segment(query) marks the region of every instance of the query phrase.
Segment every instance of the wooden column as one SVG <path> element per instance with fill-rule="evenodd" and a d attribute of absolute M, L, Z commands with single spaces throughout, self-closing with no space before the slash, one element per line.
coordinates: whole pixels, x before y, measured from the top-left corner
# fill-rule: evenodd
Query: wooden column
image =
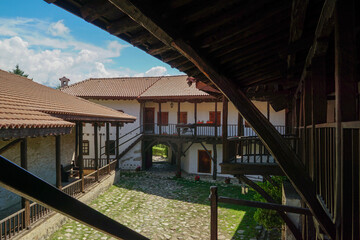
<path fill-rule="evenodd" d="M 76 123 L 75 128 L 75 156 L 74 161 L 76 166 L 79 166 L 79 162 L 78 158 L 79 152 L 79 127 L 78 123 Z"/>
<path fill-rule="evenodd" d="M 181 161 L 182 149 L 182 145 L 181 141 L 178 145 L 177 157 L 176 158 L 177 168 L 177 172 L 181 174 Z"/>
<path fill-rule="evenodd" d="M 27 138 L 23 138 L 20 145 L 20 155 L 21 167 L 26 170 L 28 169 L 27 149 Z M 21 200 L 22 208 L 25 208 L 24 216 L 24 220 L 23 218 L 25 228 L 29 228 L 30 222 L 30 203 L 28 199 L 22 197 Z"/>
<path fill-rule="evenodd" d="M 120 128 L 120 124 L 118 121 L 116 124 L 116 162 L 117 160 L 116 166 L 117 170 L 120 166 L 120 162 L 119 155 L 120 155 L 119 148 L 119 142 Z"/>
<path fill-rule="evenodd" d="M 79 173 L 81 180 L 82 178 L 81 191 L 84 192 L 84 168 L 83 151 L 83 123 L 81 122 L 77 122 L 78 127 L 79 139 L 79 158 L 78 156 L 79 162 Z"/>
<path fill-rule="evenodd" d="M 179 125 L 180 121 L 180 111 L 181 109 L 180 102 L 178 102 L 177 117 L 177 122 Z M 177 129 L 178 133 L 178 136 L 180 136 L 180 128 Z"/>
<path fill-rule="evenodd" d="M 211 188 L 210 186 L 210 198 L 211 204 L 210 202 L 211 208 L 211 225 L 210 223 L 211 229 L 211 234 L 210 239 L 213 240 L 217 240 L 218 238 L 218 229 L 217 231 L 218 225 L 218 195 L 217 188 L 216 186 L 212 186 Z"/>
<path fill-rule="evenodd" d="M 194 106 L 194 121 L 196 125 L 197 123 L 197 104 L 195 101 Z M 197 136 L 197 127 L 195 127 L 194 130 L 194 135 Z"/>
<path fill-rule="evenodd" d="M 55 136 L 56 154 L 56 187 L 60 189 L 60 191 L 62 187 L 61 172 L 61 135 L 57 135 L 58 136 Z"/>
<path fill-rule="evenodd" d="M 96 171 L 95 178 L 96 181 L 99 181 L 99 152 L 98 135 L 98 123 L 95 122 L 94 125 L 94 159 L 95 163 L 94 166 Z"/>
<path fill-rule="evenodd" d="M 162 123 L 161 105 L 161 102 L 157 103 L 159 104 L 159 113 L 158 120 L 159 134 L 160 136 L 162 133 L 161 125 Z"/>
<path fill-rule="evenodd" d="M 222 162 L 228 162 L 229 160 L 229 155 L 228 130 L 228 100 L 224 95 L 223 98 L 223 108 L 222 123 L 223 121 L 222 128 L 222 136 L 223 154 L 223 158 Z"/>
<path fill-rule="evenodd" d="M 217 148 L 216 143 L 213 143 L 213 155 L 214 153 L 213 158 L 213 180 L 216 180 L 217 178 Z"/>
<path fill-rule="evenodd" d="M 270 104 L 271 103 L 267 102 L 267 118 L 270 122 Z"/>
<path fill-rule="evenodd" d="M 214 122 L 215 128 L 214 126 L 215 134 L 214 132 L 216 138 L 218 136 L 217 131 L 217 101 L 215 101 L 215 117 Z"/>
<path fill-rule="evenodd" d="M 110 125 L 108 121 L 106 124 L 106 142 L 105 146 L 106 150 L 106 156 L 108 168 L 107 167 L 108 171 L 108 174 L 110 174 L 110 143 L 109 145 L 110 139 Z"/>
<path fill-rule="evenodd" d="M 352 207 L 353 203 L 352 194 L 352 185 L 357 183 L 353 183 L 352 174 L 352 159 L 348 157 L 351 150 L 351 146 L 345 146 L 345 138 L 341 123 L 348 121 L 353 121 L 357 119 L 356 112 L 356 106 L 357 86 L 355 78 L 356 63 L 355 61 L 356 57 L 355 52 L 356 47 L 354 30 L 355 12 L 354 0 L 337 1 L 335 11 L 335 90 L 336 132 L 336 200 L 335 208 L 336 220 L 338 227 L 337 231 L 337 239 L 345 240 L 346 239 L 352 239 L 352 224 Z M 357 224 L 354 228 L 358 228 L 358 222 Z M 359 200 L 357 199 L 357 205 Z"/>
<path fill-rule="evenodd" d="M 240 136 L 244 136 L 244 127 L 243 118 L 241 114 L 238 114 L 238 122 L 237 126 L 238 124 L 238 130 L 237 128 L 238 132 L 237 134 L 240 138 Z"/>

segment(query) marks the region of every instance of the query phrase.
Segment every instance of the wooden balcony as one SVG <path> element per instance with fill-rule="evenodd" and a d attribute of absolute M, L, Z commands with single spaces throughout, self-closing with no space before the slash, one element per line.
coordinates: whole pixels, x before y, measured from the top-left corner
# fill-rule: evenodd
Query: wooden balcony
<path fill-rule="evenodd" d="M 255 136 L 250 136 L 248 137 L 233 137 L 229 138 L 229 151 L 230 157 L 228 162 L 224 161 L 221 165 L 221 169 L 223 174 L 227 174 L 238 175 L 242 174 L 251 175 L 284 175 L 284 174 L 267 149 L 259 138 Z M 283 135 L 289 144 L 296 150 L 298 143 L 298 138 L 291 135 Z"/>

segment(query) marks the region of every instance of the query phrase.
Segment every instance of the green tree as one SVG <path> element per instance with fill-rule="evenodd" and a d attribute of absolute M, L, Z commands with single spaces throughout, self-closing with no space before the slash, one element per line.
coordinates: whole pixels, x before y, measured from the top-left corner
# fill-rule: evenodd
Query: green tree
<path fill-rule="evenodd" d="M 24 77 L 28 77 L 28 74 L 25 74 L 24 71 L 22 71 L 19 67 L 18 63 L 15 67 L 16 68 L 11 71 L 8 72 L 19 75 Z"/>

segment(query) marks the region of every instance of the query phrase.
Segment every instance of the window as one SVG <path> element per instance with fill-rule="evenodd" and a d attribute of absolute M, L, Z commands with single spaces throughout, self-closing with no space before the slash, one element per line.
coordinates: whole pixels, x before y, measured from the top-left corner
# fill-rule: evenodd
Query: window
<path fill-rule="evenodd" d="M 83 140 L 82 144 L 84 145 L 82 145 L 83 151 L 83 155 L 89 155 L 89 141 L 87 140 Z"/>
<path fill-rule="evenodd" d="M 187 124 L 187 112 L 180 112 L 180 117 L 178 121 L 178 123 L 185 124 Z"/>
<path fill-rule="evenodd" d="M 210 111 L 209 114 L 209 119 L 210 123 L 215 124 L 215 115 L 215 111 Z M 216 119 L 217 121 L 216 122 L 219 127 L 221 123 L 221 112 L 219 111 L 216 112 L 217 113 L 216 116 L 217 114 Z"/>
<path fill-rule="evenodd" d="M 105 154 L 108 155 L 108 151 L 109 151 L 109 155 L 115 155 L 115 141 L 113 140 L 108 140 L 110 141 L 106 141 L 105 144 Z"/>
<path fill-rule="evenodd" d="M 168 112 L 161 112 L 161 122 L 160 119 L 160 115 L 159 111 L 157 115 L 158 117 L 158 126 L 159 124 L 164 125 L 168 125 Z"/>

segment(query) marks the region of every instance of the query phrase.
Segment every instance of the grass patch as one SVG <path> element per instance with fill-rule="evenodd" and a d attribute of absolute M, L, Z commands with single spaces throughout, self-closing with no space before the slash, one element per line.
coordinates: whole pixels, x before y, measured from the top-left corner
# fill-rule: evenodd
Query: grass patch
<path fill-rule="evenodd" d="M 253 200 L 254 195 L 254 191 L 249 190 L 248 194 L 242 195 L 240 186 L 231 184 L 217 183 L 189 180 L 182 178 L 177 178 L 159 179 L 146 172 L 123 172 L 120 182 L 110 188 L 89 205 L 94 208 L 121 223 L 137 231 L 151 239 L 167 239 L 168 236 L 186 239 L 190 236 L 194 239 L 209 239 L 210 231 L 210 202 L 208 199 L 211 186 L 218 186 L 218 191 L 220 196 Z M 223 239 L 247 239 L 256 238 L 258 235 L 257 225 L 253 219 L 254 209 L 248 207 L 219 203 L 219 236 L 226 237 Z M 74 221 L 69 221 L 56 233 L 49 238 L 51 239 L 107 239 L 105 235 Z"/>

